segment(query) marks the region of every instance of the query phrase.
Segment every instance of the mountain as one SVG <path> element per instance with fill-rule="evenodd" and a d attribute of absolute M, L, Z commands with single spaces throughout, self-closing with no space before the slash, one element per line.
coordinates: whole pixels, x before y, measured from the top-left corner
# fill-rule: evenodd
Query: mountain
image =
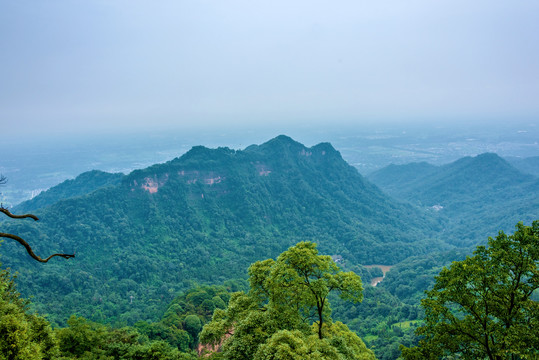
<path fill-rule="evenodd" d="M 13 208 L 13 212 L 22 213 L 30 212 L 53 204 L 59 201 L 75 197 L 83 196 L 101 188 L 119 184 L 124 175 L 120 173 L 109 173 L 96 170 L 92 170 L 81 174 L 74 179 L 65 181 L 41 193 L 32 199 L 23 202 Z"/>
<path fill-rule="evenodd" d="M 72 197 L 35 211 L 42 221 L 7 221 L 2 224 L 3 231 L 18 234 L 34 246 L 36 253 L 44 256 L 52 252 L 76 252 L 76 258 L 68 261 L 56 258 L 45 265 L 33 262 L 18 244 L 2 243 L 2 262 L 20 272 L 18 280 L 23 293 L 32 294 L 39 310 L 50 315 L 55 321 L 64 322 L 67 315 L 75 312 L 93 320 L 115 322 L 119 324 L 132 323 L 142 319 L 155 319 L 177 292 L 196 283 L 219 283 L 232 278 L 244 277 L 249 264 L 260 259 L 273 258 L 293 244 L 306 240 L 318 242 L 321 253 L 340 255 L 346 264 L 393 264 L 411 256 L 450 248 L 435 237 L 441 228 L 428 212 L 393 200 L 364 178 L 327 142 L 308 148 L 286 136 L 280 136 L 261 145 L 252 145 L 242 151 L 225 148 L 209 149 L 198 145 L 179 158 L 141 170 L 137 170 L 122 178 L 119 184 L 100 188 L 82 197 Z"/>
<path fill-rule="evenodd" d="M 536 176 L 539 176 L 539 155 L 534 157 L 520 158 L 514 157 L 510 157 L 506 158 L 507 161 L 521 172 L 529 174 Z"/>
<path fill-rule="evenodd" d="M 411 191 L 419 185 L 417 183 L 428 177 L 437 171 L 438 167 L 426 162 L 420 162 L 400 165 L 391 164 L 368 175 L 367 178 L 372 182 L 391 195 L 398 196 L 409 191 Z"/>
<path fill-rule="evenodd" d="M 528 223 L 539 218 L 539 178 L 522 173 L 496 154 L 486 153 L 473 157 L 465 157 L 447 165 L 435 166 L 425 164 L 391 165 L 372 174 L 368 178 L 389 194 L 397 198 L 433 210 L 445 224 L 444 238 L 459 246 L 475 245 L 476 239 L 485 239 L 501 229 L 511 232 L 518 221 Z"/>

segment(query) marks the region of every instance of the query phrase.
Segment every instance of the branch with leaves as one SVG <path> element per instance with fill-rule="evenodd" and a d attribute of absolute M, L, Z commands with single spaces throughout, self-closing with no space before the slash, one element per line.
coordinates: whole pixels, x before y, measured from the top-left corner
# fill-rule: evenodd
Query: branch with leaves
<path fill-rule="evenodd" d="M 18 236 L 13 234 L 5 233 L 0 232 L 0 237 L 4 238 L 8 238 L 14 240 L 18 242 L 25 247 L 29 255 L 34 259 L 40 262 L 46 263 L 52 258 L 58 256 L 63 258 L 68 259 L 75 257 L 75 254 L 67 254 L 59 253 L 53 254 L 48 257 L 44 259 L 35 254 L 33 250 L 29 244 L 25 240 Z M 0 211 L 6 215 L 11 218 L 18 219 L 30 218 L 35 221 L 39 221 L 38 217 L 32 214 L 16 215 L 13 214 L 7 209 L 0 205 Z"/>

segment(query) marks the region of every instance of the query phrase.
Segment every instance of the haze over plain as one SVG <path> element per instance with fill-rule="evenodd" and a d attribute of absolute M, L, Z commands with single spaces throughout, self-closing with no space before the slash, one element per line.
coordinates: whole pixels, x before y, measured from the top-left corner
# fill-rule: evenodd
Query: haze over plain
<path fill-rule="evenodd" d="M 539 30 L 539 4 L 535 1 L 406 1 L 367 2 L 363 1 L 237 1 L 218 2 L 159 1 L 110 1 L 74 2 L 60 0 L 45 2 L 2 2 L 0 6 L 0 45 L 3 50 L 0 59 L 0 123 L 4 137 L 16 140 L 31 136 L 37 138 L 68 135 L 135 132 L 174 129 L 249 127 L 256 128 L 270 123 L 286 132 L 292 126 L 361 126 L 367 123 L 422 123 L 523 121 L 536 123 L 539 112 L 539 44 L 535 38 Z"/>

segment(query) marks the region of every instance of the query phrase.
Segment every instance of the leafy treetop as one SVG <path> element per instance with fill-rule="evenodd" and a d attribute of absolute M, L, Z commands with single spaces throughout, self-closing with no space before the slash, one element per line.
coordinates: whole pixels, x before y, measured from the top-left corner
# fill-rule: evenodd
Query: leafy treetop
<path fill-rule="evenodd" d="M 247 294 L 239 292 L 232 295 L 227 308 L 223 310 L 219 309 L 215 311 L 211 322 L 205 326 L 200 336 L 202 343 L 218 346 L 222 345 L 223 352 L 212 354 L 213 358 L 254 359 L 282 359 L 286 358 L 309 359 L 374 359 L 373 353 L 367 349 L 362 341 L 342 323 L 332 323 L 327 297 L 332 290 L 338 292 L 342 298 L 356 302 L 362 301 L 362 285 L 360 277 L 351 272 L 347 273 L 342 272 L 329 256 L 318 255 L 315 243 L 301 242 L 282 253 L 276 260 L 270 259 L 254 263 L 249 269 L 250 290 Z"/>
<path fill-rule="evenodd" d="M 457 354 L 461 359 L 539 359 L 539 332 L 529 330 L 539 328 L 539 303 L 531 298 L 534 291 L 539 288 L 539 221 L 534 221 L 531 226 L 525 226 L 521 223 L 517 224 L 515 233 L 509 236 L 501 231 L 496 238 L 489 238 L 487 246 L 478 246 L 473 256 L 452 264 L 450 268 L 444 268 L 437 278 L 433 289 L 427 292 L 427 298 L 422 301 L 426 316 L 425 325 L 419 328 L 417 332 L 423 338 L 417 347 L 409 348 L 403 347 L 402 353 L 405 359 L 440 359 Z"/>

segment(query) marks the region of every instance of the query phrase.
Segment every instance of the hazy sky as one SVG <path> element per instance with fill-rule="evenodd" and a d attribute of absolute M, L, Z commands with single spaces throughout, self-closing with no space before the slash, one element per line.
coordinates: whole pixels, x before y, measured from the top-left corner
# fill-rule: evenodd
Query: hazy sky
<path fill-rule="evenodd" d="M 0 133 L 13 137 L 30 131 L 43 135 L 61 132 L 111 132 L 127 126 L 136 130 L 152 128 L 216 126 L 252 126 L 271 122 L 285 127 L 291 124 L 359 124 L 370 121 L 458 121 L 526 119 L 539 122 L 539 1 L 458 0 L 444 1 L 420 0 L 352 1 L 280 0 L 148 1 L 0 0 Z"/>

